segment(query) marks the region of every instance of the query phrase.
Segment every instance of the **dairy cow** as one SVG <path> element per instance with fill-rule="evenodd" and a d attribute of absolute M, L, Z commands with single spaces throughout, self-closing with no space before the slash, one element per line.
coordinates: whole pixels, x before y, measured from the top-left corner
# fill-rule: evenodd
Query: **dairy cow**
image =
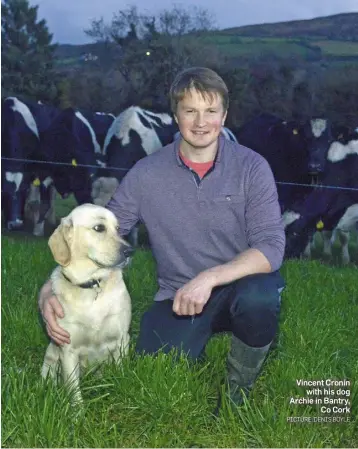
<path fill-rule="evenodd" d="M 286 245 L 286 257 L 299 257 L 304 251 L 318 228 L 326 232 L 325 239 L 329 239 L 332 230 L 336 229 L 342 244 L 342 263 L 349 263 L 348 241 L 349 231 L 356 228 L 358 220 L 358 133 L 354 132 L 344 142 L 336 141 L 331 144 L 327 156 L 325 171 L 322 177 L 322 186 L 316 189 L 305 198 L 292 206 L 291 210 L 286 211 L 283 216 L 287 234 Z M 326 242 L 325 254 L 331 254 L 331 243 Z"/>
<path fill-rule="evenodd" d="M 70 108 L 62 110 L 40 103 L 22 101 L 15 97 L 9 97 L 2 102 L 2 139 L 3 147 L 2 158 L 2 205 L 7 229 L 21 229 L 24 222 L 24 213 L 34 226 L 33 231 L 34 235 L 43 235 L 45 215 L 55 224 L 54 209 L 55 187 L 64 198 L 73 192 L 79 203 L 91 201 L 91 176 L 95 175 L 96 167 L 103 165 L 102 149 L 107 132 L 114 119 L 113 114 L 83 112 Z"/>
<path fill-rule="evenodd" d="M 131 106 L 118 115 L 109 129 L 105 139 L 103 150 L 103 155 L 106 160 L 106 167 L 99 172 L 100 176 L 93 182 L 92 197 L 94 204 L 102 205 L 106 205 L 112 196 L 116 188 L 130 168 L 134 166 L 137 161 L 173 141 L 174 135 L 178 130 L 176 122 L 171 115 L 164 113 L 157 113 L 143 109 L 137 106 Z M 135 246 L 137 243 L 138 227 L 131 234 L 130 239 Z"/>
<path fill-rule="evenodd" d="M 37 193 L 39 211 L 38 212 L 34 231 L 35 235 L 43 235 L 44 229 L 44 221 L 47 214 L 52 215 L 54 195 L 51 189 L 54 188 L 64 198 L 73 193 L 77 202 L 81 204 L 92 201 L 91 193 L 92 181 L 97 169 L 102 166 L 102 147 L 108 130 L 114 119 L 110 114 L 89 113 L 72 108 L 66 108 L 53 120 L 51 124 L 40 136 L 41 159 L 49 163 L 42 175 L 40 189 Z"/>
<path fill-rule="evenodd" d="M 9 97 L 2 101 L 2 121 L 1 119 L 2 133 L 2 208 L 6 226 L 9 230 L 22 228 L 24 220 L 23 216 L 26 196 L 32 181 L 37 177 L 36 171 L 39 167 L 28 161 L 39 159 L 40 145 L 40 134 L 45 131 L 53 119 L 59 113 L 58 109 L 51 106 L 28 101 L 23 101 L 16 97 Z"/>
<path fill-rule="evenodd" d="M 302 124 L 294 121 L 287 121 L 271 114 L 263 113 L 247 122 L 234 133 L 239 143 L 261 154 L 268 162 L 273 172 L 277 185 L 278 194 L 282 212 L 290 208 L 293 203 L 308 194 L 311 190 L 309 185 L 317 182 L 324 171 L 329 147 L 333 140 L 332 126 L 328 120 L 316 118 L 308 120 Z M 305 186 L 296 184 L 307 184 Z"/>
<path fill-rule="evenodd" d="M 123 178 L 127 172 L 137 161 L 169 143 L 173 140 L 175 132 L 177 131 L 177 126 L 173 118 L 168 114 L 149 111 L 136 106 L 132 106 L 121 113 L 113 122 L 109 129 L 104 142 L 103 153 L 106 160 L 106 168 L 101 170 L 101 176 L 94 183 L 92 194 L 95 204 L 106 204 L 112 195 L 116 187 Z"/>

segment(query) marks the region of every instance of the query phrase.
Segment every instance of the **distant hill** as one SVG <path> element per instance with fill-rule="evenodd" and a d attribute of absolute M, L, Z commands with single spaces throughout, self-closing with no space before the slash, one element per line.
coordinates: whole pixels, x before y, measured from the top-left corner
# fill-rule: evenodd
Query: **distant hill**
<path fill-rule="evenodd" d="M 244 26 L 212 31 L 200 37 L 204 43 L 214 45 L 219 49 L 221 54 L 225 56 L 235 64 L 235 61 L 263 58 L 269 59 L 275 57 L 282 59 L 332 62 L 353 61 L 358 64 L 358 13 L 346 13 L 325 17 L 321 17 L 313 19 Z M 118 46 L 108 44 L 59 45 L 56 51 L 57 65 L 59 69 L 65 69 L 87 64 L 103 64 L 108 65 L 112 64 L 114 56 L 118 55 Z"/>
<path fill-rule="evenodd" d="M 346 13 L 306 20 L 299 20 L 284 22 L 270 23 L 230 28 L 221 31 L 220 33 L 234 35 L 250 37 L 264 37 L 299 38 L 308 38 L 313 39 L 322 38 L 330 40 L 337 40 L 358 42 L 358 12 L 356 13 Z"/>

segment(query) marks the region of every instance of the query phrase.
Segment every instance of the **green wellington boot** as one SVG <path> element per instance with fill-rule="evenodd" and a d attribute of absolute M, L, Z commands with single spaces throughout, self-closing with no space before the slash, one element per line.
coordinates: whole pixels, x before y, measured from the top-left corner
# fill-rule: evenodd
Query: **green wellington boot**
<path fill-rule="evenodd" d="M 228 388 L 227 395 L 232 402 L 238 406 L 242 404 L 244 400 L 243 395 L 249 396 L 248 395 L 258 375 L 262 365 L 269 350 L 272 343 L 271 341 L 267 346 L 257 348 L 248 346 L 232 334 L 231 348 L 228 355 L 227 364 L 228 373 L 227 374 L 227 380 Z M 218 404 L 213 414 L 217 417 L 221 403 L 221 397 L 219 397 Z"/>

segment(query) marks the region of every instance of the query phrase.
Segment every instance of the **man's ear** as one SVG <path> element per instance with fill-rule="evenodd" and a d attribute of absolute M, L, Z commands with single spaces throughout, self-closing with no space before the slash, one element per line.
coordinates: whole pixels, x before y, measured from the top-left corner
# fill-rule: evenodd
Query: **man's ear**
<path fill-rule="evenodd" d="M 73 231 L 73 224 L 71 220 L 62 219 L 60 225 L 58 226 L 50 237 L 48 243 L 51 251 L 56 262 L 62 266 L 68 266 L 71 260 L 70 242 Z"/>
<path fill-rule="evenodd" d="M 224 126 L 227 116 L 228 111 L 226 109 L 226 113 L 225 111 L 223 118 L 222 119 L 222 126 Z"/>

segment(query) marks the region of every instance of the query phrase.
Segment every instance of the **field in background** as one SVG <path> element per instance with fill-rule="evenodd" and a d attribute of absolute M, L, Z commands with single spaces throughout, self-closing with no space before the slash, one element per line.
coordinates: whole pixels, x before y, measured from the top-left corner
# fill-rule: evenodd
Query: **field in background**
<path fill-rule="evenodd" d="M 330 40 L 298 39 L 300 38 L 293 39 L 272 37 L 245 37 L 238 35 L 231 35 L 224 32 L 222 34 L 220 32 L 203 38 L 204 42 L 213 44 L 219 48 L 221 54 L 231 57 L 244 56 L 252 58 L 271 54 L 284 58 L 291 58 L 300 57 L 304 59 L 312 58 L 317 56 L 317 51 L 320 51 L 322 57 L 332 56 L 347 57 L 358 57 L 358 42 L 350 42 Z"/>

